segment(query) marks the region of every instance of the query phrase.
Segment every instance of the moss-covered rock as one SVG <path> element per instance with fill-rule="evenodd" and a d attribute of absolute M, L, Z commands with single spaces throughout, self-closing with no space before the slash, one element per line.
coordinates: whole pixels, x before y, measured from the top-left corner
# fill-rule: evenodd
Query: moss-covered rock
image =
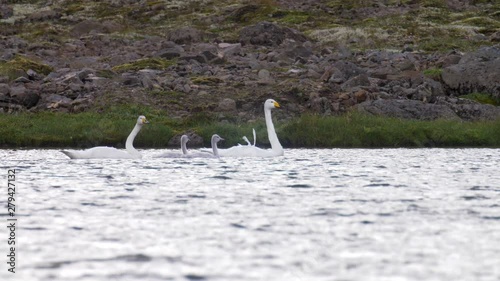
<path fill-rule="evenodd" d="M 21 55 L 17 55 L 12 59 L 6 62 L 0 62 L 0 75 L 8 76 L 11 80 L 15 79 L 21 76 L 25 76 L 27 71 L 31 69 L 32 70 L 39 74 L 47 75 L 54 70 L 53 67 L 50 66 L 41 62 L 36 59 L 29 58 Z"/>

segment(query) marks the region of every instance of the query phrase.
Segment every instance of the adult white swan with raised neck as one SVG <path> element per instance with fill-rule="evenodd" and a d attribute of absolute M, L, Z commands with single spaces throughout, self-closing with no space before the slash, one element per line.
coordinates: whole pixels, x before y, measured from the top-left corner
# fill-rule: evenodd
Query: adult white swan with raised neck
<path fill-rule="evenodd" d="M 127 138 L 125 146 L 125 150 L 121 150 L 111 147 L 100 146 L 80 151 L 76 150 L 66 150 L 60 151 L 72 159 L 138 159 L 142 158 L 141 153 L 134 148 L 133 143 L 134 139 L 141 129 L 143 125 L 149 123 L 146 118 L 147 117 L 141 115 L 138 118 L 135 126 L 132 131 Z"/>
<path fill-rule="evenodd" d="M 280 156 L 284 155 L 284 151 L 282 146 L 279 141 L 272 121 L 271 110 L 280 107 L 279 103 L 272 99 L 267 99 L 264 104 L 264 111 L 265 119 L 269 141 L 271 145 L 271 149 L 264 149 L 257 147 L 254 145 L 248 145 L 244 146 L 240 145 L 236 146 L 226 149 L 219 149 L 218 152 L 221 157 L 271 157 Z M 254 137 L 255 140 L 255 134 Z"/>

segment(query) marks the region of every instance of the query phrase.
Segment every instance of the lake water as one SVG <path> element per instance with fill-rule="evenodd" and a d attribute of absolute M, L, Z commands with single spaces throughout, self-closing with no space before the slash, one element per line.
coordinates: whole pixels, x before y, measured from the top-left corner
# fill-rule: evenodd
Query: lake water
<path fill-rule="evenodd" d="M 94 281 L 115 280 L 239 280 L 500 280 L 500 149 L 336 149 L 322 150 L 299 149 L 285 151 L 284 158 L 152 159 L 165 150 L 143 150 L 143 160 L 71 160 L 57 150 L 0 150 L 1 198 L 2 203 L 0 240 L 0 280 Z M 7 256 L 7 175 L 9 169 L 16 169 L 16 274 L 8 273 Z"/>

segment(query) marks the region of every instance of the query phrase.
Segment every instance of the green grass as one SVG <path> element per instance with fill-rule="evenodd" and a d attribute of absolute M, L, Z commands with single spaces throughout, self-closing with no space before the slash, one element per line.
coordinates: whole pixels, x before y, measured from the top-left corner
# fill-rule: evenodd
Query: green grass
<path fill-rule="evenodd" d="M 462 122 L 447 120 L 425 121 L 407 120 L 383 117 L 376 117 L 356 113 L 337 117 L 304 116 L 282 127 L 280 131 L 280 138 L 284 146 L 293 147 L 469 147 L 479 147 L 483 146 L 490 147 L 500 147 L 500 120 L 484 122 Z"/>
<path fill-rule="evenodd" d="M 476 101 L 483 104 L 489 104 L 497 106 L 500 106 L 500 98 L 497 98 L 490 95 L 486 93 L 473 93 L 469 94 L 460 96 L 460 98 L 470 99 L 471 100 Z"/>
<path fill-rule="evenodd" d="M 254 123 L 220 123 L 206 115 L 183 120 L 171 119 L 164 116 L 163 112 L 139 106 L 117 106 L 111 108 L 104 113 L 90 112 L 74 114 L 44 112 L 40 113 L 20 113 L 16 115 L 3 115 L 0 121 L 0 147 L 63 147 L 84 148 L 99 145 L 109 145 L 123 148 L 126 138 L 134 126 L 137 116 L 143 114 L 149 119 L 150 124 L 146 125 L 136 139 L 135 146 L 139 148 L 166 147 L 168 142 L 174 135 L 193 130 L 204 138 L 205 144 L 208 148 L 211 135 L 217 133 L 226 139 L 219 147 L 231 146 L 245 142 L 240 138 L 245 135 L 253 142 L 252 128 L 257 129 L 257 145 L 264 147 L 269 146 L 265 123 L 262 119 Z M 465 122 L 445 120 L 427 121 L 406 120 L 391 118 L 370 116 L 357 113 L 352 113 L 337 117 L 326 117 L 306 115 L 288 122 L 275 121 L 279 137 L 284 147 L 332 148 L 337 147 L 347 148 L 356 147 L 376 148 L 389 147 L 500 147 L 500 121 Z"/>
<path fill-rule="evenodd" d="M 130 71 L 137 71 L 143 69 L 148 69 L 163 70 L 176 63 L 173 61 L 168 60 L 160 58 L 144 58 L 146 59 L 141 59 L 128 63 L 120 65 L 113 67 L 113 71 L 119 72 L 120 73 Z"/>
<path fill-rule="evenodd" d="M 440 68 L 431 68 L 424 70 L 423 73 L 425 76 L 434 80 L 439 81 L 441 80 L 442 71 L 444 71 Z"/>

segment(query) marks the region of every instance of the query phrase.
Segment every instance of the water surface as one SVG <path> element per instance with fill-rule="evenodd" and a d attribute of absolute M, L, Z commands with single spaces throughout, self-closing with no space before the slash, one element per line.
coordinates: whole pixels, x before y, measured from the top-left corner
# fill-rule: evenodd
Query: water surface
<path fill-rule="evenodd" d="M 334 149 L 324 150 L 298 149 L 286 151 L 284 157 L 271 158 L 173 159 L 155 159 L 151 157 L 165 150 L 143 150 L 143 160 L 71 160 L 57 150 L 0 150 L 2 186 L 6 186 L 7 169 L 16 169 L 18 262 L 14 280 L 63 280 L 67 281 L 132 280 L 415 280 L 500 280 L 500 149 Z M 0 280 L 13 277 L 2 260 Z M 0 255 L 6 257 L 7 242 L 0 244 Z M 3 192 L 2 203 L 8 198 Z"/>

